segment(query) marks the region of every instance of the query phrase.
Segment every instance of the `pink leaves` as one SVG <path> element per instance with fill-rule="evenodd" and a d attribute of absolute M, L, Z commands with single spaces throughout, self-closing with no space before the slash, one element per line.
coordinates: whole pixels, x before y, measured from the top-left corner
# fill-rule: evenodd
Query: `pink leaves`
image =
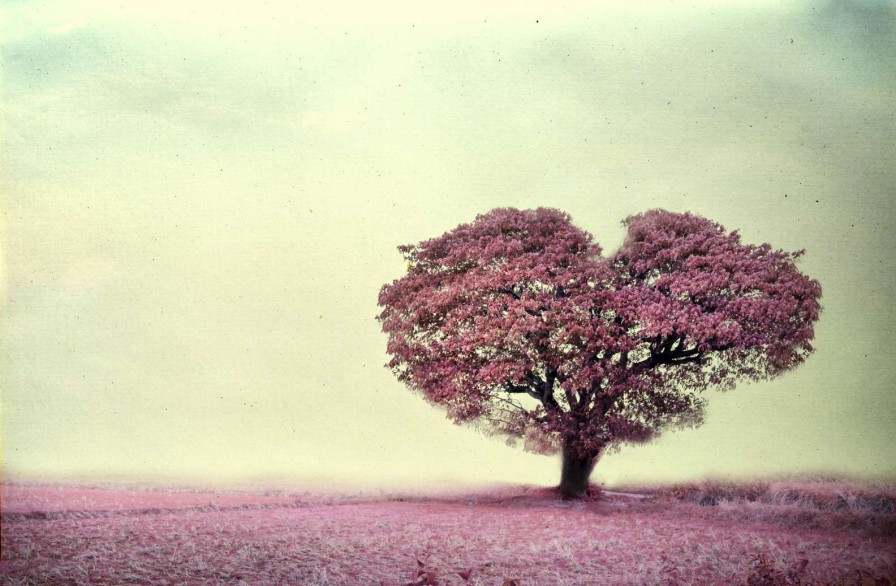
<path fill-rule="evenodd" d="M 437 586 L 441 583 L 438 580 L 438 574 L 436 570 L 427 569 L 426 564 L 418 558 L 416 560 L 417 567 L 412 571 L 410 576 L 411 582 L 404 583 L 403 586 Z M 473 573 L 473 568 L 465 571 L 455 572 L 465 583 L 469 581 Z M 452 584 L 450 580 L 446 584 Z"/>
<path fill-rule="evenodd" d="M 566 213 L 544 208 L 522 211 L 506 208 L 491 211 L 436 238 L 399 248 L 409 264 L 408 275 L 383 287 L 379 298 L 381 327 L 389 336 L 390 367 L 404 381 L 447 409 L 456 422 L 482 417 L 499 431 L 524 437 L 527 446 L 553 450 L 560 435 L 590 434 L 589 443 L 646 439 L 664 426 L 699 422 L 702 404 L 695 395 L 709 386 L 732 387 L 737 380 L 769 378 L 798 365 L 809 355 L 820 308 L 821 287 L 794 267 L 801 252 L 789 253 L 764 245 L 742 244 L 739 234 L 697 215 L 653 210 L 624 219 L 629 234 L 619 251 L 605 259 L 590 235 L 574 226 Z M 587 422 L 584 433 L 568 426 Z"/>
<path fill-rule="evenodd" d="M 417 566 L 411 574 L 410 578 L 411 582 L 405 584 L 404 586 L 435 586 L 438 584 L 436 574 L 437 572 L 426 570 L 424 561 L 423 563 L 418 557 L 416 561 Z"/>
<path fill-rule="evenodd" d="M 683 334 L 704 352 L 725 351 L 734 348 L 762 349 L 766 359 L 764 364 L 727 369 L 735 376 L 769 376 L 795 365 L 805 358 L 804 344 L 814 336 L 812 325 L 819 313 L 820 285 L 797 271 L 794 262 L 803 252 L 789 253 L 773 249 L 768 245 L 743 245 L 737 232 L 726 233 L 722 226 L 690 214 L 674 214 L 657 209 L 625 219 L 630 233 L 621 250 L 613 257 L 613 265 L 620 270 L 617 290 L 621 293 L 621 309 L 648 336 L 668 336 L 672 332 Z M 639 305 L 631 296 L 637 290 L 649 303 Z M 655 294 L 661 295 L 664 300 L 656 301 Z M 782 341 L 790 350 L 781 348 Z"/>
<path fill-rule="evenodd" d="M 411 582 L 405 584 L 405 586 L 437 586 L 438 584 L 436 572 L 428 571 L 419 568 L 413 572 L 411 576 Z"/>

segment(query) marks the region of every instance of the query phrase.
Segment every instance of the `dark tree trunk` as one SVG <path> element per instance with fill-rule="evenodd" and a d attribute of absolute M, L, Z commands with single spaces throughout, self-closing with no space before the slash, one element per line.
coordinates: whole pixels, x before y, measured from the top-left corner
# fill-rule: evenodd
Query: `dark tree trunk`
<path fill-rule="evenodd" d="M 588 482 L 597 460 L 597 455 L 585 457 L 578 456 L 568 449 L 564 449 L 563 456 L 561 479 L 559 490 L 563 499 L 568 500 L 580 499 L 586 495 L 588 488 Z"/>

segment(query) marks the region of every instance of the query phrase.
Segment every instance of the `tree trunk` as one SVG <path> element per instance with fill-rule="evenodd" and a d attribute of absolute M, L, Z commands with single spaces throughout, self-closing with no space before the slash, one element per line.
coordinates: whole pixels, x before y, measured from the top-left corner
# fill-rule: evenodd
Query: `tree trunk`
<path fill-rule="evenodd" d="M 564 500 L 571 500 L 580 499 L 585 496 L 588 488 L 588 480 L 597 460 L 597 455 L 584 458 L 573 454 L 567 447 L 563 452 L 563 458 L 561 478 L 559 489 L 561 495 Z"/>

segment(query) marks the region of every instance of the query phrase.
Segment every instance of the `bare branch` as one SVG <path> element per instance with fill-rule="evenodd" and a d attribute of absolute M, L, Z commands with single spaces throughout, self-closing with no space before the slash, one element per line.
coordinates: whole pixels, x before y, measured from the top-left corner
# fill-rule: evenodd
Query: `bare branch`
<path fill-rule="evenodd" d="M 528 413 L 528 410 L 520 403 L 515 401 L 510 398 L 505 397 L 498 395 L 494 395 L 493 398 L 498 401 L 502 403 L 506 404 L 514 408 L 517 412 L 524 413 Z"/>
<path fill-rule="evenodd" d="M 535 376 L 530 372 L 526 373 L 528 384 L 519 385 L 506 380 L 504 384 L 504 390 L 509 394 L 526 394 L 540 401 L 541 401 L 540 385 L 537 380 L 531 378 Z"/>
<path fill-rule="evenodd" d="M 531 388 L 526 385 L 521 385 L 515 384 L 507 380 L 504 384 L 504 389 L 507 393 L 511 394 L 518 393 L 516 394 L 522 393 L 531 394 Z"/>

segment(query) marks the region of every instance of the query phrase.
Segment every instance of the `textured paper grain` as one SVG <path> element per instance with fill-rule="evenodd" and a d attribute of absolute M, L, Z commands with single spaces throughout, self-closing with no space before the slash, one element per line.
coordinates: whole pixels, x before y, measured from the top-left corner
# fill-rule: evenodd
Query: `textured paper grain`
<path fill-rule="evenodd" d="M 744 240 L 807 252 L 800 268 L 822 283 L 824 312 L 817 328 L 817 352 L 803 367 L 778 380 L 711 396 L 706 426 L 604 458 L 594 476 L 608 482 L 816 471 L 878 476 L 896 472 L 896 403 L 891 372 L 896 99 L 893 8 L 887 3 L 780 3 L 440 4 L 428 10 L 415 3 L 244 4 L 23 2 L 5 4 L 2 60 L 4 273 L 2 426 L 3 472 L 6 476 L 216 480 L 321 478 L 375 484 L 452 481 L 556 482 L 558 461 L 517 451 L 459 427 L 400 385 L 385 368 L 385 339 L 375 320 L 378 288 L 403 273 L 396 246 L 436 236 L 495 207 L 556 207 L 568 212 L 610 252 L 621 243 L 624 216 L 655 207 L 700 213 L 742 233 Z"/>

